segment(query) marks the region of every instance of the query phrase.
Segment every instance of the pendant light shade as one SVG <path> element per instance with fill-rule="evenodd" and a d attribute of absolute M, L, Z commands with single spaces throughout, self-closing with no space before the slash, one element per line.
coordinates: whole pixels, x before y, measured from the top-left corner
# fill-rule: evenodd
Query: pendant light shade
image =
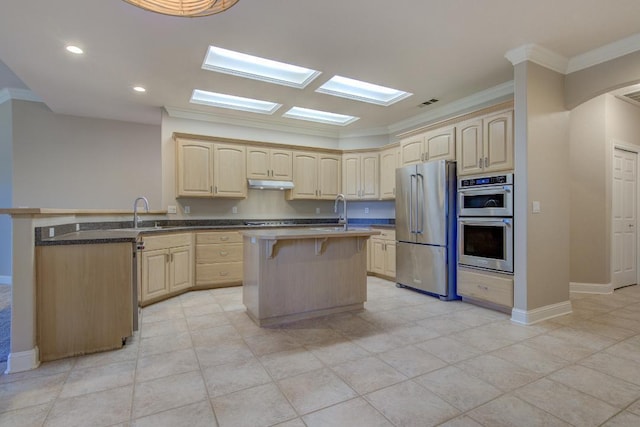
<path fill-rule="evenodd" d="M 123 0 L 126 2 L 143 9 L 162 14 L 174 16 L 191 17 L 197 17 L 210 15 L 219 13 L 224 11 L 236 4 L 240 0 Z"/>

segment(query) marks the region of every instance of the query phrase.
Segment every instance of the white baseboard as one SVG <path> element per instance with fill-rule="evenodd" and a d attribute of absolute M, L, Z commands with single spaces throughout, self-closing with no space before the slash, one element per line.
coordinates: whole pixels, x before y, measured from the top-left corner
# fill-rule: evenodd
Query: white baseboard
<path fill-rule="evenodd" d="M 27 351 L 11 353 L 9 354 L 7 362 L 7 367 L 4 374 L 9 374 L 31 370 L 36 369 L 39 365 L 39 351 L 37 346 L 32 349 Z"/>
<path fill-rule="evenodd" d="M 599 284 L 597 283 L 588 283 L 570 282 L 570 292 L 579 293 L 602 294 L 609 294 L 613 293 L 614 289 L 612 283 Z"/>
<path fill-rule="evenodd" d="M 526 325 L 530 325 L 552 318 L 571 313 L 572 311 L 571 301 L 565 301 L 560 303 L 548 305 L 531 310 L 512 309 L 512 314 L 511 321 L 515 323 Z"/>
<path fill-rule="evenodd" d="M 0 285 L 11 285 L 12 283 L 12 276 L 4 276 L 0 275 Z"/>

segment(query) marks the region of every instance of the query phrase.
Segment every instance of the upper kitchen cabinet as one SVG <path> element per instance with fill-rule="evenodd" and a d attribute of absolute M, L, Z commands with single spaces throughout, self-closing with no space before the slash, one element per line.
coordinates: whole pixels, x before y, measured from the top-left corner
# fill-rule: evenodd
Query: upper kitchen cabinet
<path fill-rule="evenodd" d="M 367 153 L 347 153 L 342 155 L 342 192 L 347 199 L 356 200 L 377 200 L 379 196 L 379 156 L 378 152 L 371 152 Z"/>
<path fill-rule="evenodd" d="M 457 169 L 458 175 L 466 175 L 513 169 L 513 110 L 508 110 L 470 120 L 459 124 L 457 128 Z"/>
<path fill-rule="evenodd" d="M 396 168 L 400 167 L 400 146 L 395 146 L 384 149 L 380 153 L 380 199 L 395 199 L 395 174 Z"/>
<path fill-rule="evenodd" d="M 241 145 L 183 139 L 179 138 L 176 142 L 177 149 L 176 162 L 177 197 L 219 197 L 242 198 L 247 196 L 245 153 L 245 147 Z"/>
<path fill-rule="evenodd" d="M 293 151 L 293 175 L 294 189 L 287 191 L 287 199 L 324 199 L 333 200 L 341 192 L 341 155 L 321 152 L 313 152 Z"/>
<path fill-rule="evenodd" d="M 401 156 L 401 165 L 404 166 L 434 160 L 455 160 L 455 126 L 449 126 L 436 129 L 410 137 L 401 140 L 400 144 Z"/>
<path fill-rule="evenodd" d="M 265 148 L 267 147 L 247 146 L 246 158 L 247 178 L 251 179 L 288 181 L 292 180 L 293 170 L 293 159 L 291 150 Z"/>

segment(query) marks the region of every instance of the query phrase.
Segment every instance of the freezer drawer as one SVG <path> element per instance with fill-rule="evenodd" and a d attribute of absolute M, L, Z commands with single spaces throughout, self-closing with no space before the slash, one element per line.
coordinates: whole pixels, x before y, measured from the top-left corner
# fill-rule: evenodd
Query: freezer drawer
<path fill-rule="evenodd" d="M 448 283 L 449 279 L 448 274 L 447 256 L 446 247 L 424 245 L 402 242 L 398 242 L 396 249 L 396 282 L 402 285 L 439 295 L 447 297 L 449 288 Z"/>

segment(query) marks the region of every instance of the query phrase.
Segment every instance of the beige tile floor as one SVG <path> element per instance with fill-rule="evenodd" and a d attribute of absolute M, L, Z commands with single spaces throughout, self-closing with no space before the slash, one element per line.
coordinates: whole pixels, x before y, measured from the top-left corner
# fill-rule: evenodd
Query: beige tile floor
<path fill-rule="evenodd" d="M 575 313 L 529 327 L 512 324 L 507 315 L 459 302 L 445 302 L 404 289 L 398 289 L 390 282 L 370 277 L 365 312 L 337 315 L 270 329 L 256 327 L 245 314 L 241 302 L 241 287 L 193 292 L 143 309 L 141 331 L 121 350 L 45 363 L 35 371 L 0 376 L 0 426 L 233 426 L 449 426 L 640 426 L 640 287 L 634 286 L 604 296 L 572 295 Z"/>

